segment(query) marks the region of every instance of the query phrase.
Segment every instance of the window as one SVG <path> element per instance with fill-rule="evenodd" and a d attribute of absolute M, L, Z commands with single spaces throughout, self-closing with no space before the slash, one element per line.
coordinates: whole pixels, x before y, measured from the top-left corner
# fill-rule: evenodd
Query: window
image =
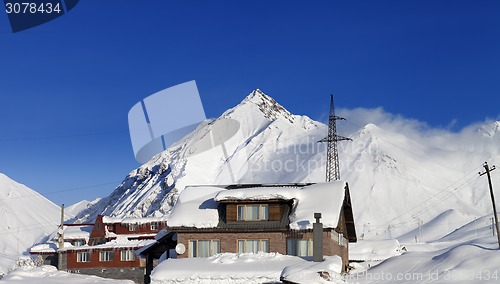
<path fill-rule="evenodd" d="M 159 228 L 159 227 L 158 223 L 151 223 L 150 229 L 153 231 L 157 231 Z"/>
<path fill-rule="evenodd" d="M 90 252 L 78 252 L 77 255 L 77 262 L 90 262 Z"/>
<path fill-rule="evenodd" d="M 135 252 L 132 250 L 122 250 L 121 253 L 121 261 L 134 261 L 135 259 Z"/>
<path fill-rule="evenodd" d="M 114 225 L 107 225 L 107 230 L 110 232 L 114 232 Z"/>
<path fill-rule="evenodd" d="M 264 204 L 256 204 L 254 205 L 238 205 L 237 208 L 237 220 L 240 221 L 251 221 L 268 220 L 268 205 Z"/>
<path fill-rule="evenodd" d="M 341 233 L 339 233 L 338 239 L 338 243 L 340 246 L 344 246 L 345 242 L 343 241 L 345 240 L 343 234 Z"/>
<path fill-rule="evenodd" d="M 256 253 L 261 251 L 262 252 L 269 252 L 269 240 L 237 240 L 238 248 L 238 253 Z"/>
<path fill-rule="evenodd" d="M 73 245 L 76 246 L 81 246 L 85 245 L 85 240 L 77 239 L 79 240 L 74 240 Z"/>
<path fill-rule="evenodd" d="M 190 240 L 189 243 L 189 257 L 207 257 L 215 255 L 219 253 L 220 253 L 220 240 Z"/>
<path fill-rule="evenodd" d="M 293 239 L 289 239 L 287 242 L 287 254 L 301 257 L 312 256 L 313 254 L 313 240 L 309 239 L 305 240 Z"/>
<path fill-rule="evenodd" d="M 113 259 L 114 254 L 113 251 L 100 251 L 99 254 L 99 261 L 112 261 Z"/>
<path fill-rule="evenodd" d="M 131 231 L 136 231 L 138 229 L 138 225 L 136 224 L 128 224 L 128 230 Z"/>

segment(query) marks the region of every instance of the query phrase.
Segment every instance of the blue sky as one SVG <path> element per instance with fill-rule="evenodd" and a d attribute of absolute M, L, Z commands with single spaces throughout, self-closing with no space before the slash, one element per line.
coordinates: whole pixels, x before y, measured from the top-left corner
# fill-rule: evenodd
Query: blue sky
<path fill-rule="evenodd" d="M 385 111 L 424 122 L 432 127 L 447 128 L 456 131 L 472 123 L 499 117 L 500 69 L 500 1 L 204 1 L 162 1 L 84 0 L 67 14 L 51 22 L 23 32 L 12 34 L 6 13 L 0 13 L 0 171 L 38 191 L 56 203 L 71 204 L 80 200 L 107 196 L 128 173 L 139 165 L 134 159 L 127 127 L 127 113 L 135 103 L 157 91 L 190 80 L 196 80 L 207 116 L 216 117 L 239 102 L 255 88 L 260 88 L 294 113 L 307 115 L 323 121 L 328 110 L 328 95 L 335 92 L 337 108 L 383 107 Z"/>

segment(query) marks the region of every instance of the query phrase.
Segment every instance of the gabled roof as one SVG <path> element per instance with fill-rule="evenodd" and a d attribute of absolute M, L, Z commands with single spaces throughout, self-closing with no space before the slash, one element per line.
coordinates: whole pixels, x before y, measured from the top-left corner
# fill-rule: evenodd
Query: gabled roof
<path fill-rule="evenodd" d="M 292 210 L 289 217 L 289 228 L 295 230 L 312 229 L 312 225 L 315 221 L 313 213 L 322 213 L 322 221 L 324 228 L 337 228 L 342 209 L 347 197 L 348 187 L 345 181 L 336 181 L 328 183 L 284 185 L 263 186 L 258 184 L 254 187 L 236 186 L 230 186 L 231 189 L 213 186 L 195 186 L 187 187 L 182 191 L 176 204 L 173 209 L 169 218 L 169 228 L 183 227 L 205 229 L 203 228 L 217 228 L 219 224 L 218 203 L 234 201 L 255 201 L 280 200 L 293 201 Z M 352 213 L 349 200 L 349 210 L 344 210 L 344 214 L 351 214 L 345 218 L 351 222 L 348 226 L 348 232 L 355 234 Z"/>

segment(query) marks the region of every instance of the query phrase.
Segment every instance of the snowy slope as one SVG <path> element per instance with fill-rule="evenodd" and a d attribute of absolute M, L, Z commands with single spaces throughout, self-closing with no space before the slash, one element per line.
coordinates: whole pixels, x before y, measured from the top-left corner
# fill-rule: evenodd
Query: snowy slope
<path fill-rule="evenodd" d="M 34 244 L 43 239 L 57 228 L 59 222 L 60 214 L 59 207 L 48 200 L 31 189 L 14 181 L 0 172 L 0 221 L 0 230 L 1 234 L 0 243 L 0 275 L 6 272 L 16 261 L 20 253 L 27 251 Z"/>
<path fill-rule="evenodd" d="M 75 216 L 82 211 L 86 209 L 93 204 L 99 201 L 101 199 L 97 198 L 99 199 L 92 201 L 83 200 L 72 205 L 65 207 L 65 217 L 68 216 L 68 218 L 71 218 Z"/>
<path fill-rule="evenodd" d="M 401 255 L 390 258 L 367 270 L 360 264 L 351 274 L 345 277 L 346 283 L 478 283 L 500 283 L 500 274 L 498 267 L 500 256 L 496 237 L 492 236 L 489 224 L 489 217 L 483 217 L 473 221 L 456 230 L 447 236 L 434 242 L 417 244 L 413 243 L 402 244 L 408 250 Z"/>
<path fill-rule="evenodd" d="M 370 123 L 351 133 L 340 133 L 350 136 L 354 141 L 339 143 L 342 179 L 349 182 L 358 239 L 388 239 L 398 237 L 403 241 L 415 240 L 415 236 L 429 241 L 441 238 L 457 228 L 473 220 L 492 213 L 486 179 L 477 175 L 483 162 L 487 161 L 491 164 L 500 161 L 500 147 L 499 122 L 493 122 L 471 129 L 466 129 L 461 134 L 445 133 L 431 133 L 426 137 L 419 137 L 388 127 L 380 127 Z M 130 173 L 111 195 L 95 203 L 78 215 L 77 220 L 81 222 L 92 222 L 98 214 L 122 217 L 160 216 L 169 213 L 179 194 L 186 185 L 208 185 L 212 184 L 318 182 L 324 181 L 326 149 L 324 144 L 316 142 L 326 136 L 327 126 L 303 116 L 293 115 L 271 98 L 259 90 L 255 90 L 238 105 L 222 114 L 220 118 L 202 123 L 197 129 L 145 164 Z M 225 149 L 218 146 L 199 153 L 199 141 L 206 139 L 211 129 L 225 118 L 239 121 L 239 131 L 225 142 Z"/>

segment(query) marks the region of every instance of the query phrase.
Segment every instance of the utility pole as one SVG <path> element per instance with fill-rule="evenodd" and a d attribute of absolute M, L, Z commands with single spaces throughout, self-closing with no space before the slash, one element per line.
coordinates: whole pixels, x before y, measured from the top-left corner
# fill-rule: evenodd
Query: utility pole
<path fill-rule="evenodd" d="M 340 168 L 339 163 L 337 142 L 345 140 L 352 140 L 352 139 L 344 137 L 337 135 L 336 130 L 336 120 L 345 120 L 345 118 L 339 117 L 335 115 L 334 106 L 334 102 L 333 95 L 331 95 L 329 120 L 328 136 L 317 142 L 327 142 L 327 154 L 326 177 L 326 182 L 329 182 L 333 180 L 340 180 Z"/>
<path fill-rule="evenodd" d="M 58 235 L 58 245 L 59 249 L 65 248 L 64 247 L 64 204 L 62 204 L 61 209 L 61 221 L 59 226 Z"/>
<path fill-rule="evenodd" d="M 500 241 L 499 226 L 497 213 L 492 184 L 490 173 L 492 171 L 496 169 L 495 165 L 490 169 L 486 161 L 483 166 L 485 168 L 485 172 L 481 173 L 480 171 L 478 175 L 482 176 L 485 174 L 487 175 L 488 179 L 489 186 L 490 192 L 493 208 L 493 213 L 495 220 L 495 224 L 498 242 L 498 244 L 500 249 Z"/>
<path fill-rule="evenodd" d="M 58 255 L 58 269 L 61 270 L 62 270 L 63 266 L 63 262 L 64 262 L 62 258 L 62 250 L 64 247 L 64 204 L 62 204 L 61 209 L 61 222 L 58 231 L 58 248 L 59 246 Z"/>

